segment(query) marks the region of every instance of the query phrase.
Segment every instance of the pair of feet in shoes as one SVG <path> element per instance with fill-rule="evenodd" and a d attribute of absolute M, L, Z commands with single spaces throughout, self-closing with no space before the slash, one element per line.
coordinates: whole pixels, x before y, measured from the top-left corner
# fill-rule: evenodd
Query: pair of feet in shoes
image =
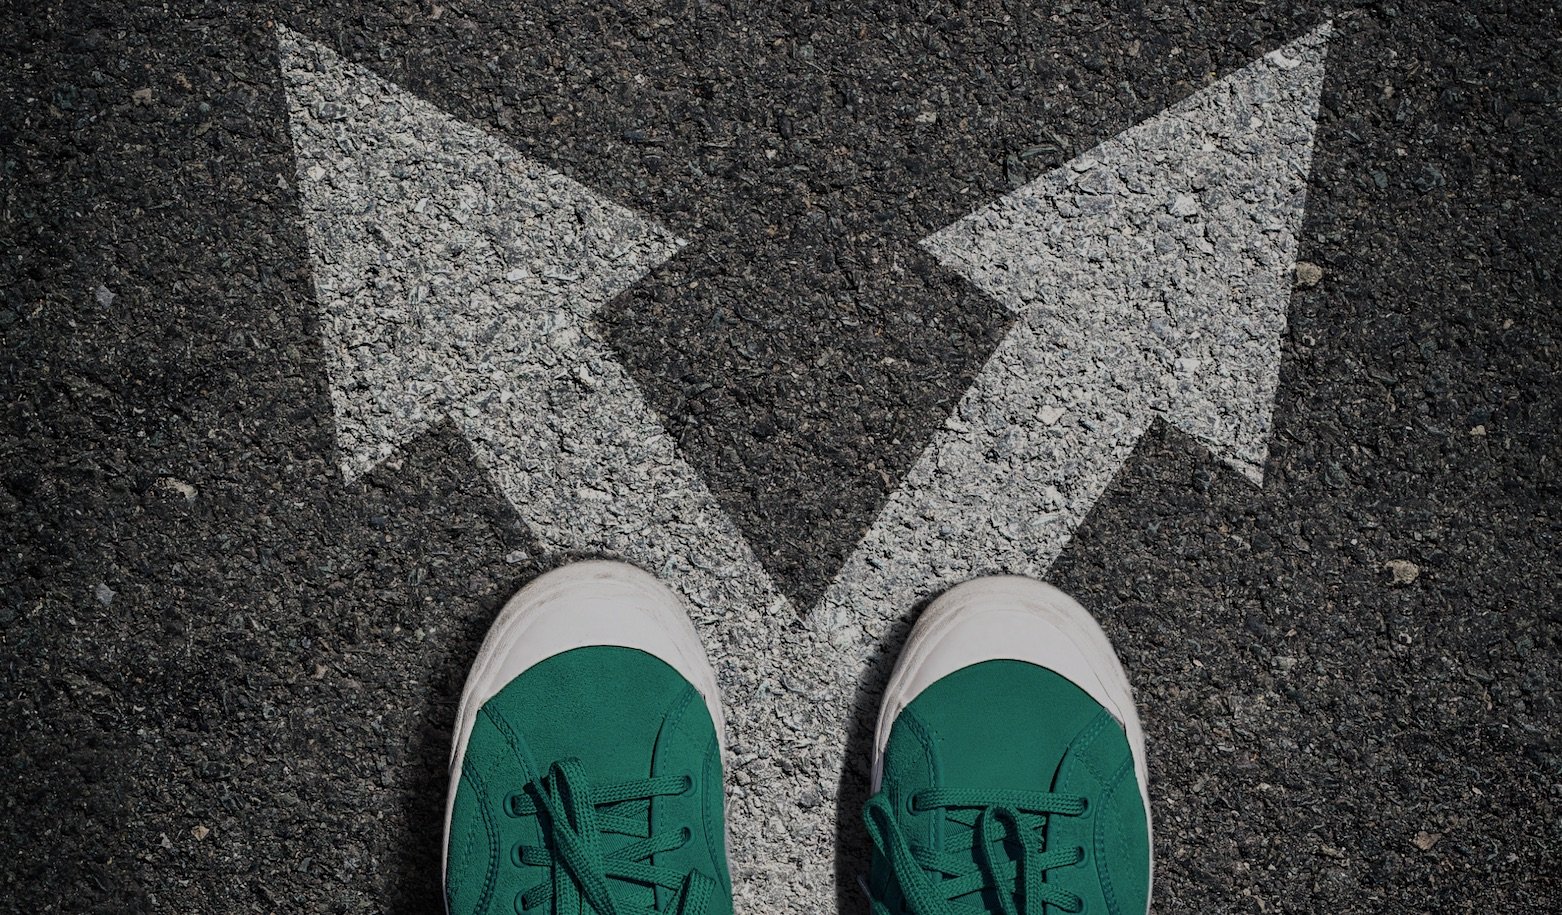
<path fill-rule="evenodd" d="M 731 914 L 722 782 L 723 718 L 713 671 L 679 597 L 648 574 L 621 562 L 576 563 L 537 578 L 506 605 L 488 634 L 466 682 L 455 731 L 445 837 L 445 892 L 450 913 Z M 1126 676 L 1102 630 L 1082 607 L 1050 586 L 1022 577 L 990 577 L 956 586 L 931 604 L 915 627 L 886 689 L 874 743 L 873 793 L 862 812 L 875 850 L 868 884 L 874 915 L 1020 914 L 1084 911 L 1136 915 L 1147 911 L 1151 880 L 1150 826 L 1143 741 Z"/>

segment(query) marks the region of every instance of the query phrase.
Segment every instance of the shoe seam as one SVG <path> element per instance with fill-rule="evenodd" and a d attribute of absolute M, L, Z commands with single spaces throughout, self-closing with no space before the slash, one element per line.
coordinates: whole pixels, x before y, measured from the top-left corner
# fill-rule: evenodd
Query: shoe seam
<path fill-rule="evenodd" d="M 701 794 L 702 820 L 704 824 L 707 851 L 711 853 L 710 838 L 713 834 L 720 836 L 722 857 L 727 855 L 725 825 L 712 823 L 711 810 L 708 794 L 710 784 L 721 785 L 720 772 L 720 754 L 719 741 L 712 739 L 706 746 L 702 777 L 704 790 Z M 711 859 L 728 897 L 732 894 L 730 873 L 723 863 L 715 860 L 715 856 L 712 852 Z M 711 766 L 714 761 L 718 769 L 717 778 L 712 779 Z M 719 805 L 724 817 L 724 792 Z"/>
<path fill-rule="evenodd" d="M 1092 747 L 1095 741 L 1100 735 L 1109 721 L 1115 723 L 1116 719 L 1103 708 L 1069 743 L 1070 751 L 1079 753 L 1078 759 L 1099 782 L 1104 780 L 1103 774 L 1084 751 Z"/>
<path fill-rule="evenodd" d="M 901 712 L 900 720 L 905 720 L 909 728 L 909 732 L 923 747 L 923 756 L 926 767 L 926 777 L 929 784 L 936 787 L 939 783 L 940 772 L 941 768 L 937 756 L 935 737 L 930 727 L 917 713 L 908 708 Z M 944 837 L 943 821 L 935 817 L 933 833 L 933 847 L 942 850 Z"/>
<path fill-rule="evenodd" d="M 1122 911 L 1106 869 L 1107 855 L 1106 844 L 1107 832 L 1111 825 L 1098 811 L 1094 817 L 1093 842 L 1096 859 L 1096 869 L 1104 900 L 1110 914 L 1119 915 Z M 1102 795 L 1101 808 L 1107 808 L 1123 782 L 1125 774 L 1131 776 L 1133 769 L 1133 761 L 1131 756 L 1121 763 L 1112 777 L 1105 785 Z"/>
<path fill-rule="evenodd" d="M 653 751 L 652 772 L 658 771 L 659 758 L 657 753 L 661 748 L 661 737 L 676 729 L 693 707 L 705 708 L 702 696 L 693 685 L 685 681 L 685 687 L 667 706 L 662 714 L 663 724 L 658 734 L 657 745 Z M 719 764 L 719 739 L 712 739 L 700 751 L 704 758 L 701 764 L 702 790 L 699 795 L 700 818 L 703 828 L 703 843 L 713 866 L 717 864 L 710 843 L 713 825 L 710 819 L 708 798 L 705 793 L 711 783 L 709 770 L 712 743 L 718 748 L 715 757 Z M 652 815 L 654 819 L 656 801 L 652 800 Z M 731 891 L 729 878 L 726 888 L 729 896 Z M 717 867 L 717 873 L 725 873 L 725 868 Z"/>
<path fill-rule="evenodd" d="M 523 749 L 524 742 L 514 728 L 502 714 L 494 710 L 486 703 L 479 711 L 479 716 L 488 719 L 504 739 L 522 768 L 527 784 L 538 776 L 537 769 L 528 752 Z M 463 760 L 463 769 L 466 769 L 465 760 Z"/>
<path fill-rule="evenodd" d="M 469 768 L 464 761 L 462 777 L 471 780 L 474 792 L 478 797 L 479 802 L 477 806 L 489 843 L 490 855 L 482 891 L 479 896 L 478 903 L 471 911 L 476 912 L 485 912 L 492 902 L 497 879 L 498 863 L 501 849 L 499 831 L 489 808 L 491 801 L 486 781 L 474 767 Z M 450 889 L 447 876 L 447 883 L 445 888 L 447 910 L 449 906 Z"/>

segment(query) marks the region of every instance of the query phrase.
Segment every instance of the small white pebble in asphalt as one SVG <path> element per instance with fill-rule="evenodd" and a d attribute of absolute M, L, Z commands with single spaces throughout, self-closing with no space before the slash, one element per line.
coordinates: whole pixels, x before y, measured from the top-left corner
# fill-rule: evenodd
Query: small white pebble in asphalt
<path fill-rule="evenodd" d="M 1317 264 L 1305 261 L 1298 261 L 1295 267 L 1295 281 L 1297 286 L 1304 288 L 1316 287 L 1322 280 L 1324 273 L 1323 268 Z"/>
<path fill-rule="evenodd" d="M 1418 578 L 1420 571 L 1418 566 L 1409 560 L 1401 559 L 1395 559 L 1384 562 L 1384 567 L 1392 576 L 1392 584 L 1398 586 L 1407 585 L 1414 582 Z"/>
<path fill-rule="evenodd" d="M 99 582 L 94 589 L 94 594 L 99 603 L 104 607 L 109 607 L 112 603 L 117 593 L 104 583 Z"/>
<path fill-rule="evenodd" d="M 198 491 L 196 487 L 189 483 L 172 477 L 163 477 L 158 482 L 158 488 L 179 494 L 188 502 L 195 501 Z"/>
<path fill-rule="evenodd" d="M 1292 70 L 1299 66 L 1302 62 L 1302 58 L 1289 56 L 1278 49 L 1266 55 L 1265 59 L 1282 70 Z"/>

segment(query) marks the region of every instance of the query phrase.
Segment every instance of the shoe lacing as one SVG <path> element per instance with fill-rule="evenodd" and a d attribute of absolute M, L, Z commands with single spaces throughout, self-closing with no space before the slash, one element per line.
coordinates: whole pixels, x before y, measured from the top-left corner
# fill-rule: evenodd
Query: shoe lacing
<path fill-rule="evenodd" d="M 506 799 L 509 813 L 516 816 L 539 815 L 545 840 L 544 846 L 519 845 L 515 853 L 518 864 L 550 868 L 550 878 L 522 892 L 517 901 L 521 910 L 528 911 L 551 903 L 552 913 L 590 912 L 596 915 L 703 915 L 717 886 L 713 878 L 699 871 L 684 872 L 648 863 L 653 856 L 683 847 L 693 838 L 689 828 L 650 836 L 644 807 L 632 812 L 627 805 L 657 797 L 682 795 L 693 786 L 689 776 L 669 775 L 593 787 L 580 760 L 568 759 L 553 763 L 548 772 Z M 663 911 L 619 904 L 610 892 L 609 879 L 675 891 Z M 610 852 L 604 852 L 603 835 L 620 835 L 640 839 Z"/>
<path fill-rule="evenodd" d="M 1050 815 L 1080 816 L 1088 806 L 1084 797 L 1044 792 L 924 789 L 911 797 L 913 811 L 945 810 L 946 821 L 964 828 L 940 852 L 909 842 L 892 805 L 883 793 L 869 800 L 864 816 L 871 839 L 889 864 L 900 895 L 912 915 L 955 915 L 954 901 L 977 893 L 992 894 L 1001 915 L 1041 915 L 1048 904 L 1071 914 L 1082 910 L 1084 900 L 1043 879 L 1048 870 L 1079 864 L 1084 858 L 1083 848 L 1044 850 L 1043 830 Z M 883 900 L 874 899 L 874 915 L 888 915 L 892 911 Z"/>

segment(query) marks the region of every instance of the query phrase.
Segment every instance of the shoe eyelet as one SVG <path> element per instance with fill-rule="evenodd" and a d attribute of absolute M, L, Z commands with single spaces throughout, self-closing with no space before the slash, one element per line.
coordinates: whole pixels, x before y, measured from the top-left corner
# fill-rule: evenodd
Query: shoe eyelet
<path fill-rule="evenodd" d="M 679 835 L 680 837 L 679 849 L 687 845 L 692 839 L 692 830 L 688 827 L 681 827 Z"/>
<path fill-rule="evenodd" d="M 511 865 L 518 866 L 522 865 L 522 847 L 520 843 L 517 843 L 512 846 L 511 855 Z"/>
<path fill-rule="evenodd" d="M 523 915 L 528 911 L 524 903 L 523 898 L 525 890 L 517 892 L 513 900 L 513 911 L 519 915 Z"/>
<path fill-rule="evenodd" d="M 678 796 L 686 796 L 692 793 L 694 788 L 694 781 L 690 775 L 685 774 L 682 778 L 682 787 Z"/>
<path fill-rule="evenodd" d="M 1080 798 L 1081 803 L 1079 815 L 1083 815 L 1089 811 L 1090 807 L 1090 803 L 1088 798 Z"/>
<path fill-rule="evenodd" d="M 915 793 L 906 799 L 906 808 L 909 813 L 914 814 L 918 814 L 926 812 L 920 801 L 920 793 Z"/>

